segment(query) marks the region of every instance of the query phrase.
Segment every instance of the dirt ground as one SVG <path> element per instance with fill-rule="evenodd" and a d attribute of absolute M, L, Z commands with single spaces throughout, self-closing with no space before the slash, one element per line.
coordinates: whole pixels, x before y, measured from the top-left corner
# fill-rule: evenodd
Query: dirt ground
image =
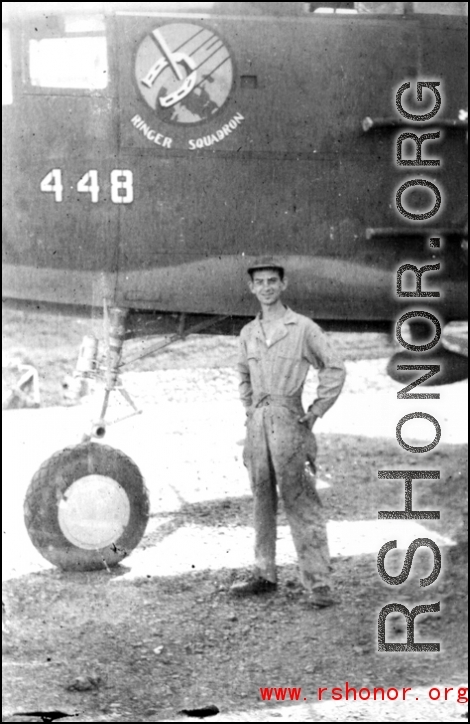
<path fill-rule="evenodd" d="M 3 721 L 41 721 L 38 717 L 15 716 L 15 712 L 59 711 L 72 715 L 62 721 L 161 721 L 181 718 L 180 711 L 213 705 L 220 709 L 219 721 L 265 721 L 285 718 L 294 721 L 458 721 L 466 715 L 467 704 L 457 702 L 458 687 L 464 686 L 467 674 L 467 549 L 464 516 L 467 492 L 467 446 L 441 444 L 425 458 L 410 464 L 440 470 L 442 479 L 419 484 L 415 505 L 442 511 L 439 521 L 426 521 L 428 529 L 452 539 L 456 545 L 442 547 L 442 571 L 435 584 L 420 590 L 418 579 L 429 575 L 433 560 L 427 550 L 419 549 L 408 582 L 395 589 L 384 583 L 377 574 L 376 555 L 342 555 L 332 559 L 337 605 L 324 611 L 308 608 L 294 564 L 279 566 L 279 592 L 250 600 L 233 600 L 228 592 L 231 582 L 249 571 L 220 568 L 164 577 L 149 575 L 118 581 L 127 571 L 126 562 L 111 571 L 73 574 L 51 569 L 5 581 L 6 624 L 3 639 Z M 320 492 L 327 519 L 334 521 L 376 520 L 378 509 L 403 506 L 403 486 L 391 481 L 377 482 L 377 469 L 399 469 L 410 463 L 394 440 L 353 435 L 320 434 L 318 464 L 322 477 L 335 483 Z M 60 377 L 73 367 L 81 336 L 88 331 L 81 322 L 70 323 L 59 347 L 55 333 L 61 321 L 39 316 L 31 322 L 16 311 L 4 317 L 3 340 L 10 365 L 33 363 L 40 370 L 44 404 L 57 404 L 60 399 Z M 145 550 L 176 531 L 194 526 L 236 530 L 251 523 L 251 502 L 248 495 L 185 504 L 174 510 L 153 513 L 150 530 L 139 546 Z M 231 379 L 236 340 L 211 338 L 190 341 L 157 360 L 150 360 L 137 370 L 210 370 L 208 379 L 201 373 L 208 386 L 216 377 L 221 388 Z M 416 627 L 416 642 L 441 642 L 440 653 L 378 653 L 377 648 L 377 616 L 382 607 L 397 600 L 410 608 L 419 604 L 440 602 L 441 612 L 419 616 Z M 368 702 L 331 703 L 331 687 L 345 687 L 346 682 L 355 688 L 412 687 L 409 707 L 389 700 L 371 709 Z M 346 359 L 370 359 L 388 357 L 392 345 L 381 335 L 338 335 L 335 339 Z M 300 704 L 261 702 L 260 687 L 301 687 Z M 387 641 L 406 641 L 403 617 L 392 615 L 387 622 Z M 395 551 L 387 556 L 387 569 L 391 576 L 400 572 L 405 552 Z M 437 702 L 430 701 L 427 691 L 438 686 L 442 694 Z M 323 703 L 318 703 L 318 687 L 328 687 Z M 174 389 L 177 400 L 186 395 L 185 389 Z M 454 687 L 443 705 L 444 687 Z M 282 509 L 278 525 L 287 525 Z M 164 379 L 172 387 L 171 372 Z"/>

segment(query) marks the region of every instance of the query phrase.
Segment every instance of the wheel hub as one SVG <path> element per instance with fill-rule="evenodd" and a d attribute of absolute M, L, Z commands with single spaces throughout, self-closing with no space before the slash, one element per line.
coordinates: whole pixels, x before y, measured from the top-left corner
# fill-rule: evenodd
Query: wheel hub
<path fill-rule="evenodd" d="M 92 550 L 101 549 L 116 543 L 123 533 L 130 520 L 130 504 L 126 492 L 118 482 L 107 476 L 96 474 L 91 474 L 76 480 L 66 491 L 58 507 L 58 516 L 59 524 L 64 535 L 71 543 L 83 549 Z"/>

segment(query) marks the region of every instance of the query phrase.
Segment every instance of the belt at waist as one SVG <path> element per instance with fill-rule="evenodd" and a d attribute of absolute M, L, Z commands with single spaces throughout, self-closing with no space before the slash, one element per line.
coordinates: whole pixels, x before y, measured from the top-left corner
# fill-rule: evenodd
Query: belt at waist
<path fill-rule="evenodd" d="M 292 410 L 297 411 L 302 410 L 301 395 L 289 396 L 266 394 L 254 399 L 253 403 L 253 407 L 256 408 L 271 406 L 285 407 Z"/>

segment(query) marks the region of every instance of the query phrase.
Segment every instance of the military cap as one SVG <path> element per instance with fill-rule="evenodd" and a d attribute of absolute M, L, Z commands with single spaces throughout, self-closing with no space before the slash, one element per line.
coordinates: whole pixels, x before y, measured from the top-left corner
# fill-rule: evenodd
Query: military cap
<path fill-rule="evenodd" d="M 263 256 L 255 259 L 250 265 L 247 270 L 248 275 L 257 270 L 268 269 L 275 269 L 279 270 L 284 274 L 285 270 L 284 266 L 279 260 L 272 256 Z"/>

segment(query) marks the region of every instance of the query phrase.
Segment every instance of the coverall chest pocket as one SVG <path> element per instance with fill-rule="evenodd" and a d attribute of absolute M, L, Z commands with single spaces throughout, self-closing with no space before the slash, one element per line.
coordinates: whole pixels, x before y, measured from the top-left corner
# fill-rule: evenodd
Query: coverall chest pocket
<path fill-rule="evenodd" d="M 300 362 L 299 358 L 287 353 L 279 353 L 276 357 L 273 371 L 276 379 L 282 386 L 283 392 L 288 394 L 287 388 L 295 388 L 298 384 L 300 373 Z"/>

